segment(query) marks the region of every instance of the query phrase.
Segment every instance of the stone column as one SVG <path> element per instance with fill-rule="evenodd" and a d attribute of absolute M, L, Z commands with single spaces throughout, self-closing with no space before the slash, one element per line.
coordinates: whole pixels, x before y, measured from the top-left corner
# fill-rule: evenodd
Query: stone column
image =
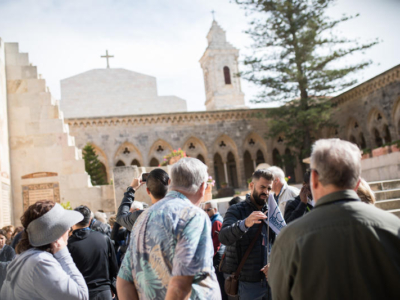
<path fill-rule="evenodd" d="M 256 160 L 253 160 L 254 172 L 256 169 L 257 165 L 256 164 Z"/>
<path fill-rule="evenodd" d="M 224 168 L 225 180 L 229 187 L 228 175 L 227 172 L 227 165 L 224 161 Z"/>

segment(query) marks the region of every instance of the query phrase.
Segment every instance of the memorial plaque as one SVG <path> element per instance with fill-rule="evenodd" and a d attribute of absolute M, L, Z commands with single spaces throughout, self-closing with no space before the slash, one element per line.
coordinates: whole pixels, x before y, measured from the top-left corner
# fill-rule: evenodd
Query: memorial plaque
<path fill-rule="evenodd" d="M 40 184 L 23 185 L 22 188 L 23 192 L 23 196 L 24 210 L 25 210 L 31 205 L 41 200 L 50 200 L 55 202 L 60 203 L 59 183 L 44 183 Z"/>

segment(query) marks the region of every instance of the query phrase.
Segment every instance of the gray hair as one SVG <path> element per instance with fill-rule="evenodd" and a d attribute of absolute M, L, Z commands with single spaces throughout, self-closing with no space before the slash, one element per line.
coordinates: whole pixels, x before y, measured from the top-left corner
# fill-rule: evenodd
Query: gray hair
<path fill-rule="evenodd" d="M 106 214 L 98 211 L 94 213 L 94 218 L 101 222 L 105 224 L 107 224 L 107 218 Z"/>
<path fill-rule="evenodd" d="M 214 208 L 218 210 L 218 205 L 216 201 L 209 201 L 207 202 L 203 205 L 208 205 L 206 204 L 210 205 L 210 208 Z"/>
<path fill-rule="evenodd" d="M 136 209 L 143 210 L 144 208 L 143 203 L 138 201 L 133 201 L 132 205 L 131 206 L 132 209 Z"/>
<path fill-rule="evenodd" d="M 204 182 L 208 180 L 207 166 L 199 160 L 195 158 L 182 158 L 172 166 L 171 171 L 171 179 L 170 190 L 176 190 L 185 192 L 192 195 L 196 193 Z"/>
<path fill-rule="evenodd" d="M 348 189 L 354 189 L 356 186 L 361 174 L 361 156 L 359 148 L 350 142 L 338 139 L 322 139 L 315 142 L 312 149 L 311 160 L 311 169 L 317 170 L 318 176 L 318 180 L 324 185 L 331 184 L 339 188 Z"/>
<path fill-rule="evenodd" d="M 275 179 L 279 179 L 282 184 L 286 184 L 285 175 L 282 169 L 276 166 L 272 166 L 267 169 L 270 173 L 271 172 L 274 178 Z"/>

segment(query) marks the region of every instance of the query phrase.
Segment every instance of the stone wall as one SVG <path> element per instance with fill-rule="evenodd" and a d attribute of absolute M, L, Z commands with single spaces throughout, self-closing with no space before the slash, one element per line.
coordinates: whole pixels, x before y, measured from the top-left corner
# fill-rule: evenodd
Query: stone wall
<path fill-rule="evenodd" d="M 61 80 L 61 108 L 66 118 L 90 117 L 117 116 L 131 114 L 146 114 L 155 113 L 159 111 L 170 112 L 179 112 L 187 110 L 186 101 L 175 96 L 167 96 L 159 97 L 157 94 L 157 87 L 156 78 L 151 76 L 146 75 L 123 69 L 96 69 Z"/>
<path fill-rule="evenodd" d="M 112 186 L 103 186 L 91 187 L 90 179 L 85 169 L 80 150 L 76 148 L 74 138 L 68 134 L 68 127 L 64 122 L 63 116 L 59 109 L 58 103 L 47 90 L 44 79 L 38 79 L 36 67 L 29 63 L 28 54 L 19 52 L 17 43 L 6 43 L 5 48 L 8 110 L 9 119 L 10 151 L 12 175 L 11 176 L 13 191 L 14 223 L 19 223 L 19 218 L 27 207 L 38 200 L 53 200 L 57 202 L 70 202 L 73 207 L 82 204 L 88 205 L 92 210 L 102 209 L 106 211 L 115 211 L 115 204 Z"/>
<path fill-rule="evenodd" d="M 220 182 L 225 181 L 224 168 L 225 163 L 228 176 L 228 183 L 234 185 L 231 179 L 232 176 L 236 177 L 238 188 L 247 188 L 247 180 L 258 163 L 266 162 L 272 165 L 272 149 L 278 149 L 282 154 L 285 149 L 283 144 L 265 137 L 268 130 L 265 117 L 269 110 L 248 110 L 242 110 L 165 114 L 161 114 L 145 116 L 134 116 L 101 118 L 67 119 L 71 134 L 75 137 L 77 146 L 81 149 L 87 143 L 94 145 L 97 153 L 105 164 L 109 174 L 115 165 L 131 165 L 148 166 L 156 161 L 155 167 L 162 162 L 163 156 L 169 153 L 174 149 L 182 148 L 191 157 L 201 157 L 209 168 L 209 174 L 215 178 L 216 174 L 215 164 L 220 156 L 220 163 L 217 167 L 220 177 Z M 249 155 L 246 163 L 251 169 L 245 169 L 245 155 L 246 151 Z M 295 177 L 302 178 L 299 167 Z M 260 157 L 257 161 L 257 152 Z"/>
<path fill-rule="evenodd" d="M 4 43 L 0 38 L 0 228 L 13 223 L 11 199 L 12 192 L 10 182 L 10 168 L 9 145 L 8 123 L 7 104 L 6 79 L 5 64 L 5 47 Z"/>

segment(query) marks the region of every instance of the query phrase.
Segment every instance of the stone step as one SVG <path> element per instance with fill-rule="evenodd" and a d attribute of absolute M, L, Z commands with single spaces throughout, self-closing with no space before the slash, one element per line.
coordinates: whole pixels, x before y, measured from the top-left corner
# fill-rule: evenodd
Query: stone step
<path fill-rule="evenodd" d="M 400 188 L 396 188 L 398 189 L 391 189 L 380 191 L 375 191 L 375 196 L 377 201 L 383 200 L 387 200 L 400 198 Z"/>
<path fill-rule="evenodd" d="M 395 210 L 391 210 L 387 211 L 395 215 L 400 218 L 400 209 L 393 209 Z"/>
<path fill-rule="evenodd" d="M 400 198 L 396 199 L 393 199 L 377 201 L 375 205 L 377 207 L 384 210 L 389 210 L 400 209 Z"/>
<path fill-rule="evenodd" d="M 375 191 L 379 191 L 391 189 L 395 189 L 400 188 L 400 179 L 397 179 L 393 180 L 379 181 L 373 182 L 369 182 L 369 184 L 372 190 Z"/>

